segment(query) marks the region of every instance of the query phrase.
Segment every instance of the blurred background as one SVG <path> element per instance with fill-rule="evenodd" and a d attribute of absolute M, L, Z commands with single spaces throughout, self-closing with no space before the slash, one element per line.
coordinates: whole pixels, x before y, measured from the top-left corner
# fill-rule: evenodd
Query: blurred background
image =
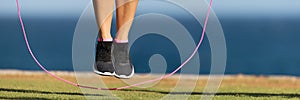
<path fill-rule="evenodd" d="M 262 75 L 288 75 L 299 76 L 300 60 L 300 49 L 299 45 L 300 41 L 300 0 L 215 0 L 213 8 L 220 21 L 223 28 L 227 45 L 227 51 L 228 59 L 225 74 L 239 74 Z M 32 48 L 38 59 L 50 70 L 57 70 L 72 71 L 72 40 L 76 24 L 81 14 L 90 2 L 90 0 L 21 0 L 20 2 L 25 25 Z M 37 70 L 41 70 L 31 58 L 26 48 L 17 16 L 17 12 L 16 5 L 14 0 L 1 0 L 0 7 L 0 69 Z M 138 73 L 147 73 L 151 71 L 148 64 L 149 58 L 144 56 L 152 56 L 150 49 L 144 50 L 141 48 L 156 48 L 162 51 L 164 50 L 169 52 L 164 52 L 168 67 L 167 73 L 173 70 L 176 66 L 180 65 L 180 60 L 178 51 L 174 50 L 174 46 L 171 42 L 160 36 L 152 35 L 143 36 L 132 48 L 133 64 L 136 66 L 144 66 L 136 68 Z M 202 30 L 200 24 L 187 12 L 178 7 L 159 0 L 140 0 L 137 11 L 137 15 L 148 13 L 161 13 L 172 17 L 176 19 L 185 26 L 194 38 L 196 44 Z M 201 63 L 200 74 L 208 74 L 210 70 L 211 55 L 208 40 L 204 40 L 203 44 L 199 51 L 199 55 L 201 59 Z M 159 44 L 153 45 L 152 39 L 155 39 Z M 112 32 L 115 33 L 115 27 L 113 27 Z"/>

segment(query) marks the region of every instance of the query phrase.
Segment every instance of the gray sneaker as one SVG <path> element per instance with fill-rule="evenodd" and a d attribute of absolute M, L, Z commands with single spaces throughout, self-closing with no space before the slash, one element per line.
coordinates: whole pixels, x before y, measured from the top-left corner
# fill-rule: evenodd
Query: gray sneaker
<path fill-rule="evenodd" d="M 111 52 L 112 42 L 98 42 L 96 49 L 96 55 L 95 59 L 94 72 L 100 75 L 104 75 L 109 76 L 115 75 L 115 70 L 112 63 L 111 56 Z"/>
<path fill-rule="evenodd" d="M 115 77 L 120 78 L 131 78 L 134 74 L 134 68 L 132 64 L 131 63 L 130 57 L 129 54 L 128 43 L 119 43 L 113 42 L 112 49 L 112 63 L 115 69 Z"/>

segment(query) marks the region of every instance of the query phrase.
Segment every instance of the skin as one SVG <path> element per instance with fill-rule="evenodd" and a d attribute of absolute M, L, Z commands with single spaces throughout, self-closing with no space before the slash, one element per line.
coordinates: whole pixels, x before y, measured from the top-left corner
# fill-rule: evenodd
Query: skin
<path fill-rule="evenodd" d="M 116 0 L 116 5 L 117 9 L 116 10 L 117 30 L 117 34 L 115 38 L 115 40 L 126 41 L 128 41 L 128 35 L 136 12 L 136 8 L 138 3 L 138 0 Z M 95 11 L 96 19 L 100 30 L 99 35 L 103 39 L 112 39 L 111 32 L 112 15 L 113 13 L 115 0 L 93 0 L 94 7 Z"/>

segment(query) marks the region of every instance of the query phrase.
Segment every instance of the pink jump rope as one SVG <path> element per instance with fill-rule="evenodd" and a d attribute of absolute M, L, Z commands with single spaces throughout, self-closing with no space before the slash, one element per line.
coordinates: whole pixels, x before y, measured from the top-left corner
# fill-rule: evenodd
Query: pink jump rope
<path fill-rule="evenodd" d="M 19 4 L 19 0 L 16 0 L 17 9 L 18 13 L 18 16 L 22 30 L 24 38 L 28 51 L 33 59 L 39 67 L 49 75 L 59 80 L 71 85 L 83 88 L 86 88 L 100 90 L 118 90 L 130 88 L 136 86 L 142 85 L 148 83 L 149 83 L 161 80 L 169 77 L 173 75 L 179 70 L 188 62 L 191 60 L 198 50 L 203 40 L 206 30 L 206 28 L 208 20 L 211 10 L 212 4 L 212 0 L 210 0 L 209 7 L 209 8 L 206 15 L 205 22 L 204 24 L 202 33 L 201 38 L 199 41 L 199 42 L 193 52 L 188 59 L 187 59 L 175 70 L 173 72 L 158 78 L 149 80 L 147 81 L 141 82 L 126 86 L 124 86 L 116 88 L 101 88 L 89 86 L 82 85 L 69 81 L 54 74 L 50 72 L 41 64 L 40 63 L 33 53 L 31 49 L 30 45 L 28 41 L 27 36 L 23 22 L 23 20 L 21 16 L 20 6 Z"/>

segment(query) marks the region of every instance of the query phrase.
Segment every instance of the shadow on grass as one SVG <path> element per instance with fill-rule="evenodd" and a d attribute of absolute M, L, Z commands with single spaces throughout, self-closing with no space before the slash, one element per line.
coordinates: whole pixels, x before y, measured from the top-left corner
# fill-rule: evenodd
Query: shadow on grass
<path fill-rule="evenodd" d="M 123 91 L 133 91 L 144 92 L 148 92 L 164 94 L 182 95 L 190 94 L 193 95 L 207 95 L 224 96 L 242 96 L 259 97 L 267 97 L 278 96 L 290 98 L 300 98 L 300 94 L 294 93 L 277 93 L 279 94 L 275 93 L 254 93 L 238 92 L 227 92 L 217 93 L 213 94 L 213 93 L 195 92 L 168 92 L 164 91 L 148 90 L 142 90 L 136 89 L 138 90 L 130 89 L 126 89 L 124 90 L 120 90 Z"/>
<path fill-rule="evenodd" d="M 14 99 L 14 100 L 16 99 L 21 100 L 19 99 L 24 100 L 52 100 L 50 99 L 37 97 L 1 97 L 0 95 L 0 99 Z"/>
<path fill-rule="evenodd" d="M 29 93 L 33 93 L 44 94 L 51 94 L 66 95 L 70 95 L 85 96 L 104 96 L 106 95 L 96 94 L 88 94 L 78 93 L 64 92 L 52 92 L 46 91 L 32 90 L 17 89 L 0 88 L 0 91 L 13 92 Z"/>

